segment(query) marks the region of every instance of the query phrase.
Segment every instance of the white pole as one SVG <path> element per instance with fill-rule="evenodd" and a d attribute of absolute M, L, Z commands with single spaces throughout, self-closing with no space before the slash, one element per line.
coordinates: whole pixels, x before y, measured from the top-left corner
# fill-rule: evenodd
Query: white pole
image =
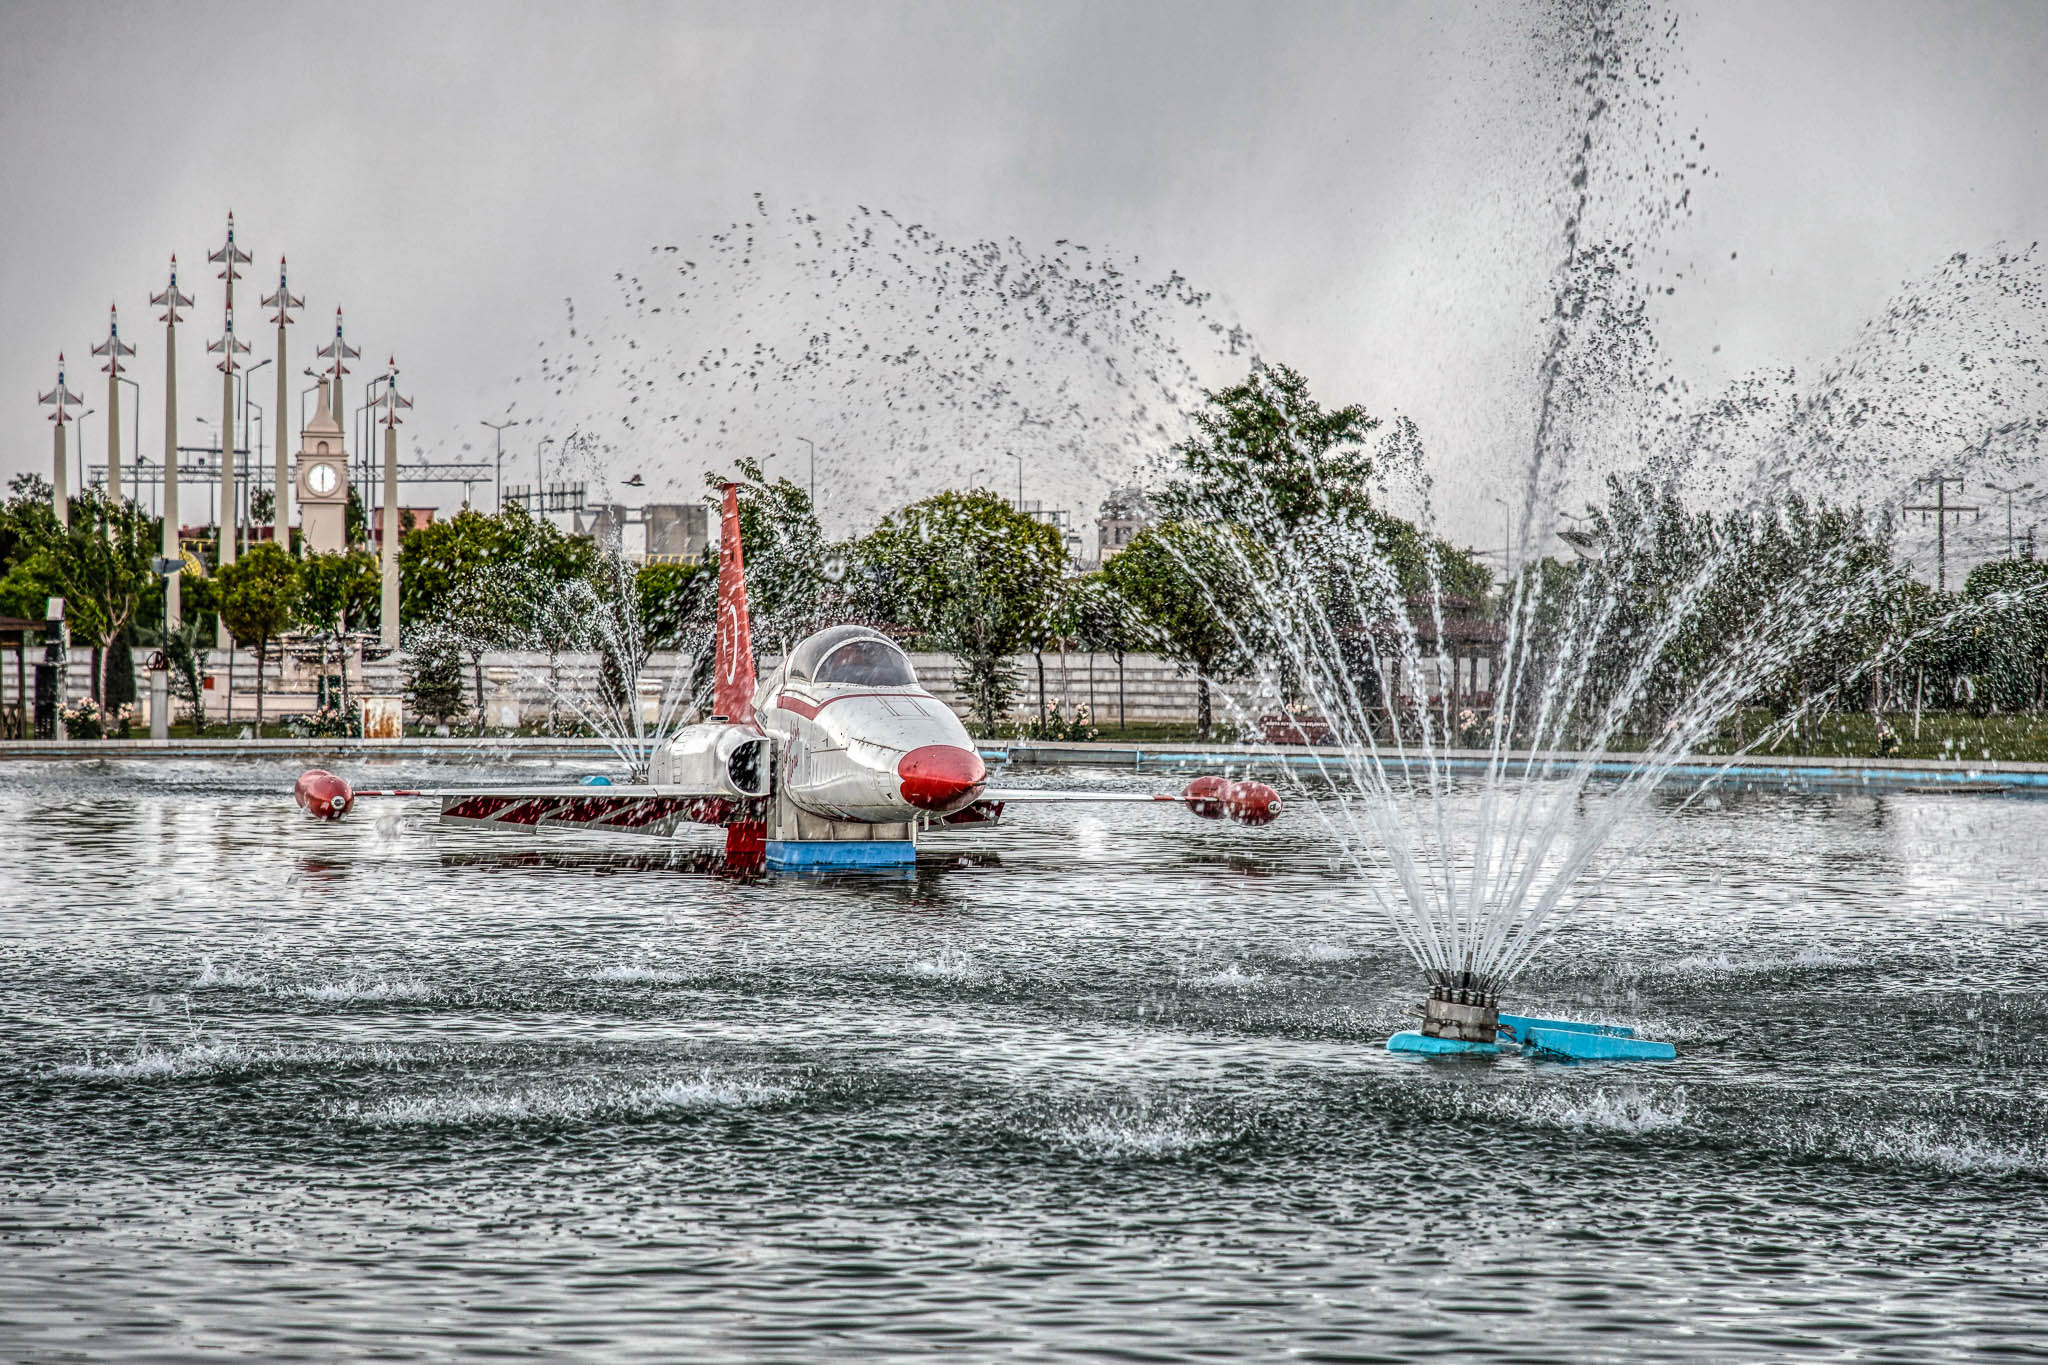
<path fill-rule="evenodd" d="M 387 650 L 396 650 L 399 642 L 399 595 L 398 550 L 399 529 L 397 440 L 395 425 L 387 424 L 385 428 L 383 494 L 382 579 L 380 644 Z"/>
<path fill-rule="evenodd" d="M 53 508 L 56 519 L 60 526 L 68 527 L 68 465 L 65 423 L 60 420 L 54 427 L 53 479 Z"/>

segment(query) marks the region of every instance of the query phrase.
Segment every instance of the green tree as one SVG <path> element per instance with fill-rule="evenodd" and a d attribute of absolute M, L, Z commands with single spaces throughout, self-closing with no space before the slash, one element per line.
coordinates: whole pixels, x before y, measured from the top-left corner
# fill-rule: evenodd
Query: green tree
<path fill-rule="evenodd" d="M 912 504 L 889 516 L 859 544 L 858 553 L 875 578 L 877 603 L 895 620 L 956 657 L 958 683 L 986 732 L 992 732 L 1014 697 L 1016 684 L 1009 657 L 1029 646 L 1043 628 L 1067 571 L 1065 547 L 1056 528 L 1019 513 L 992 492 L 978 490 L 965 494 L 948 491 Z"/>
<path fill-rule="evenodd" d="M 145 596 L 158 586 L 151 566 L 160 524 L 129 502 L 115 503 L 96 488 L 73 500 L 69 526 L 58 525 L 53 515 L 39 517 L 16 505 L 12 517 L 18 558 L 0 584 L 0 597 L 16 608 L 31 602 L 38 616 L 47 597 L 62 597 L 73 640 L 100 651 L 100 674 L 95 678 L 94 693 L 105 698 L 107 657 L 123 636 Z"/>
<path fill-rule="evenodd" d="M 301 563 L 300 619 L 319 632 L 336 637 L 367 628 L 374 621 L 381 607 L 381 572 L 377 556 L 365 550 L 356 549 L 329 553 L 310 553 Z"/>
<path fill-rule="evenodd" d="M 1071 634 L 1082 649 L 1110 654 L 1116 663 L 1118 675 L 1118 726 L 1127 725 L 1125 702 L 1125 665 L 1128 652 L 1139 645 L 1142 627 L 1129 603 L 1113 589 L 1107 570 L 1097 570 L 1077 580 L 1069 597 Z"/>
<path fill-rule="evenodd" d="M 1257 611 L 1250 584 L 1250 569 L 1256 561 L 1255 542 L 1241 527 L 1169 521 L 1146 529 L 1103 567 L 1103 577 L 1149 631 L 1159 651 L 1198 679 L 1198 735 L 1206 741 L 1212 734 L 1211 680 L 1225 681 L 1242 674 L 1250 665 L 1249 638 L 1242 624 Z"/>
<path fill-rule="evenodd" d="M 544 611 L 567 585 L 589 582 L 597 567 L 598 551 L 588 538 L 568 536 L 550 522 L 513 503 L 494 516 L 466 508 L 448 520 L 434 522 L 404 535 L 400 547 L 401 619 L 410 626 L 432 627 L 446 636 L 467 656 L 472 671 L 478 725 L 483 719 L 481 661 L 485 652 L 533 643 L 542 627 L 559 623 L 560 611 Z"/>
<path fill-rule="evenodd" d="M 1980 563 L 1969 572 L 1961 597 L 1972 609 L 1971 641 L 1977 646 L 1974 672 L 1978 677 L 1978 690 L 1988 706 L 2004 711 L 2039 710 L 2048 691 L 2048 563 L 2029 559 L 2006 559 Z"/>
<path fill-rule="evenodd" d="M 193 721 L 195 735 L 204 735 L 207 724 L 205 705 L 204 675 L 209 661 L 209 651 L 205 642 L 213 637 L 213 629 L 203 628 L 198 616 L 186 618 L 177 629 L 167 632 L 163 645 L 171 676 L 168 681 L 170 693 L 187 704 Z"/>
<path fill-rule="evenodd" d="M 366 548 L 370 542 L 368 513 L 354 482 L 350 481 L 347 488 L 347 497 L 344 510 L 344 535 L 345 545 L 350 548 Z"/>
<path fill-rule="evenodd" d="M 220 616 L 231 636 L 254 651 L 257 669 L 256 724 L 259 737 L 264 720 L 265 666 L 272 646 L 293 621 L 298 602 L 300 582 L 298 562 L 276 542 L 262 541 L 249 548 L 236 562 L 222 567 L 216 575 L 220 594 Z"/>
<path fill-rule="evenodd" d="M 1306 525 L 1341 522 L 1367 511 L 1374 466 L 1364 441 L 1381 424 L 1357 404 L 1326 410 L 1309 394 L 1306 378 L 1285 365 L 1261 365 L 1239 384 L 1206 393 L 1206 404 L 1193 415 L 1195 435 L 1175 448 L 1181 471 L 1160 497 L 1161 508 L 1171 520 L 1238 522 L 1258 526 L 1269 536 L 1290 535 Z"/>
<path fill-rule="evenodd" d="M 339 645 L 343 698 L 349 694 L 347 634 L 367 628 L 381 609 L 381 570 L 376 556 L 360 548 L 335 552 L 308 554 L 300 564 L 299 618 L 323 638 L 323 665 L 327 653 Z"/>
<path fill-rule="evenodd" d="M 695 706 L 708 700 L 712 684 L 713 641 L 718 573 L 716 557 L 708 556 L 686 562 L 648 564 L 640 568 L 635 580 L 646 647 L 650 650 L 672 650 L 690 657 L 688 685 Z"/>
<path fill-rule="evenodd" d="M 403 673 L 407 697 L 415 714 L 443 725 L 460 719 L 466 709 L 461 650 L 449 635 L 431 627 L 422 627 L 410 641 L 404 662 Z"/>

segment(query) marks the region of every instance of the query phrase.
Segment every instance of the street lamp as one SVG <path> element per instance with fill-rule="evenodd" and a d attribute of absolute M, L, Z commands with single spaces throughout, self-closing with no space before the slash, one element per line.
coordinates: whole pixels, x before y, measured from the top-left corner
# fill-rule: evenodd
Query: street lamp
<path fill-rule="evenodd" d="M 354 410 L 356 443 L 362 466 L 363 486 L 374 486 L 378 484 L 375 451 L 376 420 L 367 416 L 378 404 L 377 388 L 388 381 L 388 375 L 379 375 L 371 378 L 365 388 L 366 401 Z M 335 413 L 336 424 L 343 414 Z"/>
<path fill-rule="evenodd" d="M 1023 456 L 1013 453 L 1008 453 L 1008 457 L 1015 461 L 1017 465 L 1017 497 L 1015 509 L 1020 515 L 1023 511 L 1023 471 L 1024 461 Z"/>
<path fill-rule="evenodd" d="M 265 414 L 263 406 L 245 398 L 244 427 L 244 445 L 251 457 L 252 466 L 255 453 L 263 449 L 264 443 L 262 438 Z M 272 522 L 274 539 L 277 516 L 275 502 L 276 490 L 272 489 L 273 501 Z M 249 443 L 248 435 L 252 412 L 256 438 L 253 444 Z M 253 498 L 253 490 L 243 494 L 245 503 Z M 284 538 L 289 543 L 288 529 Z M 253 535 L 253 513 L 251 523 Z"/>
<path fill-rule="evenodd" d="M 306 397 L 326 383 L 325 375 L 308 366 L 303 372 L 304 376 L 315 381 L 301 390 L 301 415 L 300 426 L 302 433 L 308 424 L 306 410 Z"/>
<path fill-rule="evenodd" d="M 124 376 L 117 376 L 120 382 L 135 390 L 132 433 L 133 437 L 132 449 L 135 453 L 135 485 L 139 499 L 143 458 L 139 441 L 140 393 L 139 383 Z"/>
<path fill-rule="evenodd" d="M 1494 495 L 1489 500 L 1502 507 L 1504 516 L 1503 563 L 1503 575 L 1504 581 L 1512 577 L 1512 560 L 1513 542 L 1511 505 L 1507 499 Z"/>
<path fill-rule="evenodd" d="M 480 424 L 494 430 L 497 498 L 497 512 L 502 514 L 504 504 L 503 499 L 502 466 L 502 430 L 517 424 L 510 421 L 499 423 L 481 420 Z"/>
<path fill-rule="evenodd" d="M 804 443 L 809 449 L 810 489 L 810 496 L 813 514 L 816 514 L 816 487 L 815 444 L 810 438 L 799 436 L 794 438 Z"/>
<path fill-rule="evenodd" d="M 89 409 L 77 416 L 77 445 L 78 477 L 75 487 L 81 496 L 85 490 L 85 449 L 84 420 L 95 413 L 97 409 Z"/>
<path fill-rule="evenodd" d="M 207 480 L 209 495 L 209 506 L 208 523 L 216 527 L 216 534 L 218 534 L 218 521 L 215 509 L 216 498 L 215 489 L 216 480 Z M 204 428 L 213 428 L 216 424 L 213 419 L 203 416 L 195 416 L 194 422 Z M 202 475 L 207 456 L 202 453 L 197 456 L 197 464 Z"/>
<path fill-rule="evenodd" d="M 249 445 L 250 420 L 249 380 L 256 371 L 272 363 L 274 357 L 243 367 L 240 371 L 242 404 L 241 435 L 241 450 L 253 452 L 254 448 Z M 238 536 L 245 519 L 245 510 L 254 492 L 251 473 L 237 458 L 234 466 L 236 477 L 236 506 L 233 510 Z M 239 452 L 223 454 L 225 459 L 234 459 Z"/>
<path fill-rule="evenodd" d="M 243 446 L 253 451 L 253 447 L 248 447 L 249 425 L 248 411 L 251 405 L 249 397 L 249 382 L 256 371 L 274 362 L 272 357 L 245 367 L 242 371 L 243 435 Z"/>
<path fill-rule="evenodd" d="M 541 437 L 536 448 L 536 484 L 534 488 L 533 509 L 538 517 L 544 507 L 541 497 L 542 488 L 544 484 L 544 469 L 542 452 L 547 445 L 556 439 L 551 435 Z"/>

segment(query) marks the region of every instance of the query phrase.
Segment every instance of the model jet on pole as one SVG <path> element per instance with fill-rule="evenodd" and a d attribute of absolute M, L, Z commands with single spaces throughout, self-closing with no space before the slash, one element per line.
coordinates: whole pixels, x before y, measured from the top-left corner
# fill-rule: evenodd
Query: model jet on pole
<path fill-rule="evenodd" d="M 316 769 L 300 777 L 294 799 L 313 816 L 339 820 L 360 796 L 435 796 L 445 822 L 516 829 L 583 828 L 667 835 L 685 821 L 724 827 L 728 868 L 831 869 L 903 866 L 914 861 L 917 833 L 934 826 L 993 823 L 1012 802 L 1136 801 L 1182 803 L 1199 816 L 1263 825 L 1278 817 L 1278 793 L 1263 783 L 1203 776 L 1173 795 L 992 788 L 975 744 L 951 709 L 919 685 L 908 657 L 889 638 L 865 626 L 843 625 L 816 632 L 794 647 L 766 680 L 758 679 L 751 645 L 736 485 L 727 484 L 723 519 L 711 718 L 682 728 L 653 754 L 644 784 L 449 791 L 353 791 L 341 777 Z"/>

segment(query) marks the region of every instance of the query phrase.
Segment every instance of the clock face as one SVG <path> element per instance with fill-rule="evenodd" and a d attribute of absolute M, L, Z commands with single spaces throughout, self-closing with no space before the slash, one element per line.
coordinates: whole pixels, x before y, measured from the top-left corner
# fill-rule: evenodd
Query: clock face
<path fill-rule="evenodd" d="M 332 464 L 318 463 L 309 466 L 306 476 L 307 486 L 312 493 L 319 496 L 331 495 L 339 486 L 339 473 Z"/>

